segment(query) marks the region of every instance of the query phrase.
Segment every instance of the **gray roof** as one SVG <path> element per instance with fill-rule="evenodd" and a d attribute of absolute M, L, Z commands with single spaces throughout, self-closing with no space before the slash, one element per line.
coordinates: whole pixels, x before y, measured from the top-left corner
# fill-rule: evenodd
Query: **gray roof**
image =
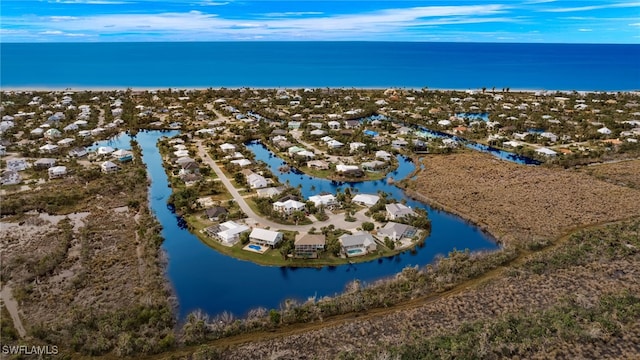
<path fill-rule="evenodd" d="M 364 245 L 366 240 L 368 240 L 373 243 L 374 241 L 372 235 L 364 232 L 358 232 L 352 235 L 345 234 L 340 236 L 339 240 L 343 247 Z"/>
<path fill-rule="evenodd" d="M 383 228 L 378 230 L 378 234 L 388 236 L 392 236 L 396 233 L 396 236 L 400 236 L 404 234 L 407 230 L 411 228 L 409 225 L 392 222 L 388 222 Z"/>

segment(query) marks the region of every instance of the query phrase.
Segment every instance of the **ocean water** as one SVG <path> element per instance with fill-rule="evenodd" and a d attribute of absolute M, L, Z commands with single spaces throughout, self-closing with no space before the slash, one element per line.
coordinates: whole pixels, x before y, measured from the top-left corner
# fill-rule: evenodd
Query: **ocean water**
<path fill-rule="evenodd" d="M 572 44 L 438 43 L 374 42 L 205 42 L 159 43 L 0 43 L 0 87 L 5 88 L 54 88 L 147 87 L 153 88 L 184 87 L 389 87 L 464 89 L 493 88 L 595 91 L 623 91 L 640 89 L 640 45 Z"/>

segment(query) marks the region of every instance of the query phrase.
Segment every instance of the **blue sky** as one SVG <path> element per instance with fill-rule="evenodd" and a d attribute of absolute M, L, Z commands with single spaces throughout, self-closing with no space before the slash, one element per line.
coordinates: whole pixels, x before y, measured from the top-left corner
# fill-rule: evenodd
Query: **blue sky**
<path fill-rule="evenodd" d="M 640 43 L 640 1 L 622 0 L 595 0 L 585 1 L 563 0 L 429 1 L 316 1 L 300 0 L 296 1 L 176 0 L 153 1 L 147 0 L 0 0 L 0 42 L 70 42 L 143 41 L 314 41 L 318 40 L 341 41 L 441 41 L 464 42 L 542 42 L 565 43 Z"/>

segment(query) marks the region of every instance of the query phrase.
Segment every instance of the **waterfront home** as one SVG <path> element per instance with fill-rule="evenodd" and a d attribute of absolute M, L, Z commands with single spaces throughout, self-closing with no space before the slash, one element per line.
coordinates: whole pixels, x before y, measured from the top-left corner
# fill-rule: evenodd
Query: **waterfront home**
<path fill-rule="evenodd" d="M 403 135 L 408 135 L 412 133 L 414 131 L 411 128 L 403 126 L 404 127 L 399 128 L 398 130 L 398 134 Z"/>
<path fill-rule="evenodd" d="M 82 147 L 76 147 L 78 148 L 73 148 L 73 149 L 69 151 L 69 156 L 74 157 L 82 157 L 87 155 L 87 151 L 86 148 Z"/>
<path fill-rule="evenodd" d="M 56 160 L 52 158 L 40 158 L 34 162 L 34 166 L 37 168 L 42 169 L 47 169 L 52 167 L 55 166 Z"/>
<path fill-rule="evenodd" d="M 416 214 L 411 208 L 401 203 L 394 203 L 392 204 L 386 204 L 385 207 L 387 214 L 387 218 L 390 220 L 396 220 L 401 219 L 407 216 L 415 216 Z"/>
<path fill-rule="evenodd" d="M 214 206 L 216 207 L 212 207 L 205 210 L 205 214 L 210 221 L 217 221 L 221 218 L 219 217 L 226 215 L 228 212 L 226 208 L 219 206 Z"/>
<path fill-rule="evenodd" d="M 65 176 L 67 172 L 67 168 L 64 166 L 55 166 L 48 169 L 48 171 L 49 179 L 53 179 L 60 178 Z"/>
<path fill-rule="evenodd" d="M 502 143 L 503 147 L 514 148 L 516 148 L 524 145 L 523 143 L 513 140 L 509 141 L 506 141 Z"/>
<path fill-rule="evenodd" d="M 320 160 L 313 160 L 307 162 L 307 166 L 310 168 L 312 168 L 320 170 L 325 170 L 329 169 L 329 165 L 326 161 Z"/>
<path fill-rule="evenodd" d="M 295 153 L 295 157 L 297 158 L 301 158 L 307 160 L 312 159 L 316 156 L 315 155 L 313 152 L 306 150 L 305 150 Z"/>
<path fill-rule="evenodd" d="M 0 184 L 5 185 L 12 185 L 19 184 L 22 180 L 22 178 L 18 172 L 13 170 L 5 170 L 0 178 Z"/>
<path fill-rule="evenodd" d="M 177 159 L 176 158 L 175 162 L 178 166 L 182 166 L 187 163 L 191 162 L 195 162 L 196 161 L 189 157 L 181 157 Z"/>
<path fill-rule="evenodd" d="M 120 149 L 115 151 L 112 154 L 113 158 L 114 158 L 121 162 L 125 162 L 132 161 L 133 159 L 133 154 L 132 152 L 127 150 Z"/>
<path fill-rule="evenodd" d="M 223 152 L 228 153 L 232 153 L 236 151 L 236 146 L 232 144 L 227 143 L 223 143 L 225 144 L 220 145 L 220 148 Z"/>
<path fill-rule="evenodd" d="M 181 168 L 179 171 L 179 175 L 194 174 L 199 174 L 200 170 L 199 165 L 195 162 L 186 162 L 182 163 Z"/>
<path fill-rule="evenodd" d="M 110 146 L 103 146 L 98 148 L 96 153 L 99 155 L 104 155 L 113 153 L 116 150 Z"/>
<path fill-rule="evenodd" d="M 386 167 L 386 163 L 382 161 L 376 160 L 372 160 L 374 161 L 365 162 L 361 164 L 361 166 L 364 171 L 368 171 L 372 172 L 373 171 L 377 171 L 385 168 Z"/>
<path fill-rule="evenodd" d="M 536 148 L 535 152 L 544 156 L 551 157 L 553 157 L 557 155 L 557 151 L 556 153 L 555 151 L 545 147 L 542 147 L 537 149 Z"/>
<path fill-rule="evenodd" d="M 381 159 L 384 161 L 389 161 L 392 156 L 391 154 L 386 151 L 382 150 L 378 150 L 377 152 L 376 150 L 375 156 L 377 159 Z"/>
<path fill-rule="evenodd" d="M 374 205 L 379 201 L 379 197 L 378 195 L 368 194 L 357 194 L 352 198 L 352 202 L 358 204 L 363 205 L 369 207 Z"/>
<path fill-rule="evenodd" d="M 105 161 L 100 165 L 101 169 L 102 172 L 107 173 L 118 171 L 118 166 L 114 163 L 110 161 Z"/>
<path fill-rule="evenodd" d="M 243 224 L 239 224 L 233 221 L 228 221 L 223 223 L 216 227 L 215 237 L 222 243 L 226 245 L 230 246 L 238 242 L 241 234 L 250 230 L 250 228 Z"/>
<path fill-rule="evenodd" d="M 400 240 L 405 237 L 409 237 L 413 236 L 417 232 L 415 228 L 409 225 L 393 222 L 389 222 L 381 229 L 377 229 L 377 234 L 381 237 L 387 237 L 392 240 L 396 241 Z"/>
<path fill-rule="evenodd" d="M 289 215 L 296 211 L 304 211 L 306 206 L 304 203 L 290 199 L 289 199 L 283 202 L 279 201 L 273 203 L 273 210 L 279 212 Z"/>
<path fill-rule="evenodd" d="M 181 149 L 183 150 L 178 150 L 173 152 L 173 154 L 177 157 L 185 157 L 189 156 L 189 151 L 185 149 Z"/>
<path fill-rule="evenodd" d="M 283 239 L 283 234 L 279 232 L 269 230 L 260 228 L 254 228 L 249 236 L 250 241 L 257 244 L 262 245 L 269 246 L 273 248 Z"/>
<path fill-rule="evenodd" d="M 371 234 L 364 232 L 357 232 L 352 235 L 345 234 L 340 236 L 338 240 L 341 246 L 341 253 L 348 257 L 359 256 L 364 255 L 377 249 L 377 245 L 374 239 Z"/>
<path fill-rule="evenodd" d="M 40 152 L 45 153 L 52 153 L 57 151 L 58 147 L 59 146 L 51 144 L 48 144 L 44 145 L 39 148 Z"/>
<path fill-rule="evenodd" d="M 309 201 L 313 202 L 316 207 L 329 207 L 333 206 L 337 204 L 337 200 L 335 196 L 332 194 L 326 194 L 322 195 L 314 195 L 309 197 Z"/>
<path fill-rule="evenodd" d="M 295 240 L 294 247 L 294 253 L 296 257 L 309 258 L 318 258 L 318 251 L 324 250 L 326 243 L 325 235 L 321 234 L 305 234 L 299 238 Z"/>
<path fill-rule="evenodd" d="M 256 189 L 257 195 L 259 197 L 272 197 L 278 195 L 282 192 L 282 188 L 271 187 L 267 187 L 269 188 L 264 188 Z"/>
<path fill-rule="evenodd" d="M 356 165 L 349 165 L 339 164 L 337 165 L 336 166 L 336 171 L 337 173 L 345 176 L 360 177 L 364 175 L 364 173 L 360 167 Z"/>
<path fill-rule="evenodd" d="M 448 138 L 446 138 L 442 140 L 443 146 L 447 148 L 454 148 L 458 146 L 458 144 L 456 140 Z"/>

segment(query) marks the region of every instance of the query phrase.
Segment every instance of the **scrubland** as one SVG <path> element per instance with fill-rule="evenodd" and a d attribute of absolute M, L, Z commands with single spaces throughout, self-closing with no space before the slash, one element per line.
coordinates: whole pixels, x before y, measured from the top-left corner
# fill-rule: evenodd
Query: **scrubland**
<path fill-rule="evenodd" d="M 640 190 L 618 185 L 586 175 L 578 171 L 555 168 L 526 166 L 499 160 L 490 155 L 476 152 L 463 152 L 445 156 L 437 155 L 425 156 L 422 160 L 424 169 L 417 174 L 417 179 L 405 182 L 404 186 L 412 196 L 441 208 L 454 212 L 486 229 L 504 243 L 518 244 L 527 243 L 536 243 L 552 240 L 573 229 L 583 226 L 622 219 L 640 214 Z M 640 170 L 635 170 L 635 174 L 640 178 Z"/>

